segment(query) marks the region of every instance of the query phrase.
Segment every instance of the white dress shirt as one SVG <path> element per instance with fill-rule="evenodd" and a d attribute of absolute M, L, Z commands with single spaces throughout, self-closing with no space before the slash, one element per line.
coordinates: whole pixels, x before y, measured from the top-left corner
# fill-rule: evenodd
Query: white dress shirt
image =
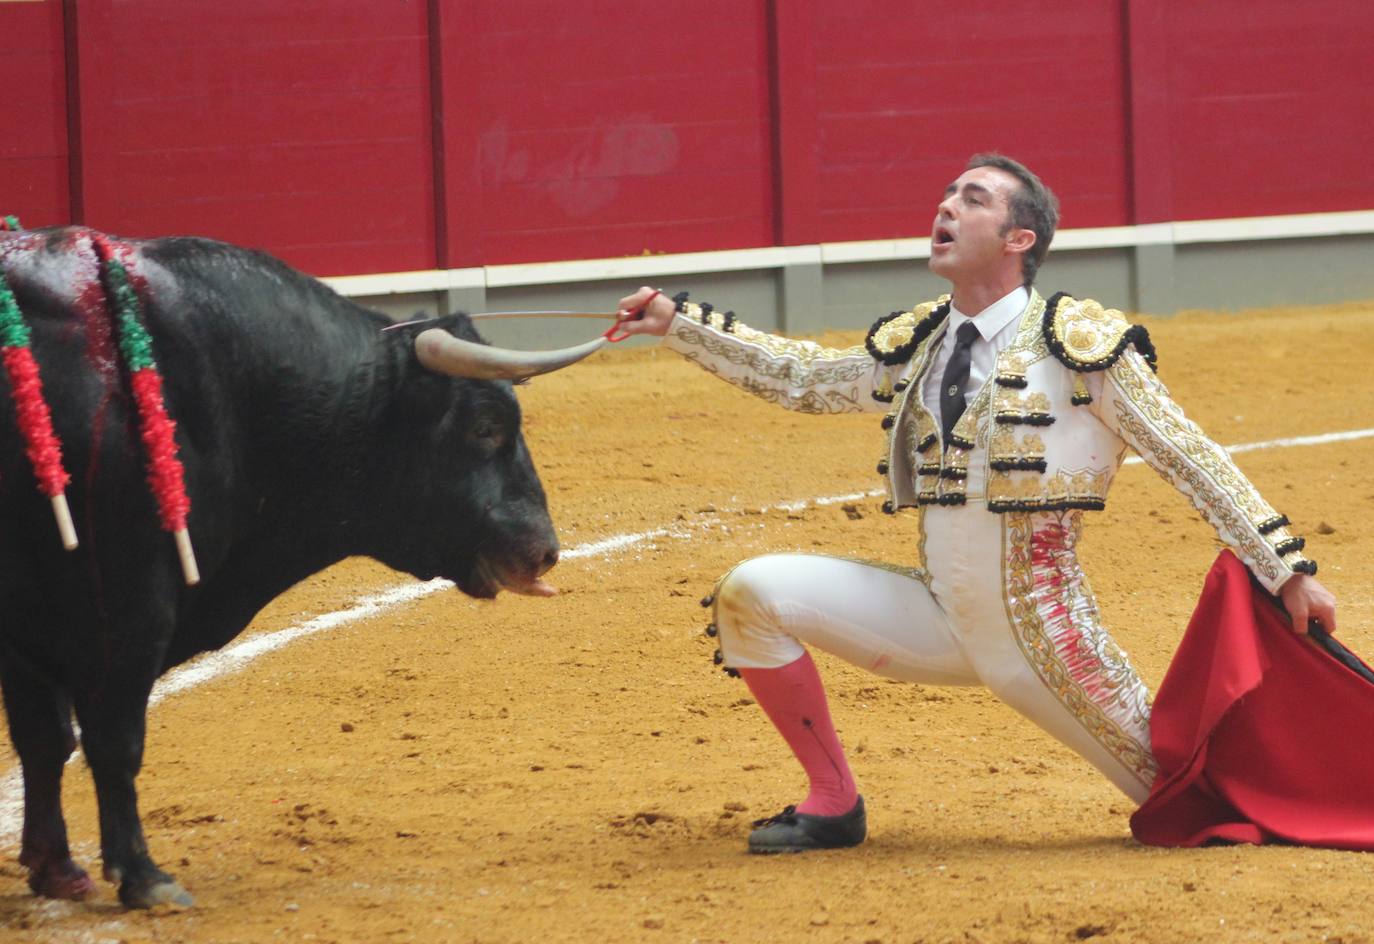
<path fill-rule="evenodd" d="M 1029 291 L 1023 286 L 1019 286 L 974 316 L 966 315 L 951 305 L 947 328 L 941 346 L 925 376 L 922 392 L 923 403 L 939 422 L 941 415 L 941 388 L 944 373 L 954 349 L 959 328 L 966 322 L 973 322 L 981 337 L 971 345 L 969 377 L 964 389 L 966 406 L 979 391 L 995 367 L 997 355 L 1009 345 L 1015 337 L 1021 315 L 1029 302 Z"/>

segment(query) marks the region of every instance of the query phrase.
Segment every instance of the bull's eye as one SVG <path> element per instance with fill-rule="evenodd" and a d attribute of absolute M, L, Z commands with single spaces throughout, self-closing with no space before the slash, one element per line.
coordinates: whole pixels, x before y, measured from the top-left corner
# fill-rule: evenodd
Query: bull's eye
<path fill-rule="evenodd" d="M 499 449 L 505 440 L 505 430 L 501 424 L 490 418 L 478 418 L 473 424 L 469 432 L 469 437 L 478 445 L 485 449 L 494 450 Z"/>

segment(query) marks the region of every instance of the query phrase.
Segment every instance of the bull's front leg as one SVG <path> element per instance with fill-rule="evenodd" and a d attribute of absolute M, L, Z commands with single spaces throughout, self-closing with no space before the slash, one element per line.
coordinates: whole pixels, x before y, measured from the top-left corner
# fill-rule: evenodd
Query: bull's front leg
<path fill-rule="evenodd" d="M 146 726 L 146 709 L 152 685 L 151 673 L 146 679 L 111 678 L 96 697 L 77 696 L 76 707 L 83 746 L 96 786 L 105 879 L 119 883 L 119 899 L 128 908 L 149 908 L 164 904 L 188 907 L 194 903 L 192 897 L 172 877 L 159 869 L 150 857 L 138 813 L 135 781 L 142 764 Z"/>
<path fill-rule="evenodd" d="M 24 820 L 20 861 L 29 871 L 29 887 L 40 896 L 63 899 L 82 899 L 93 893 L 96 887 L 86 872 L 72 860 L 61 805 L 61 783 L 64 767 L 76 745 L 71 725 L 71 705 L 66 695 L 41 674 L 31 669 L 25 657 L 9 646 L 0 646 L 0 680 L 12 739 L 22 767 L 24 791 Z"/>

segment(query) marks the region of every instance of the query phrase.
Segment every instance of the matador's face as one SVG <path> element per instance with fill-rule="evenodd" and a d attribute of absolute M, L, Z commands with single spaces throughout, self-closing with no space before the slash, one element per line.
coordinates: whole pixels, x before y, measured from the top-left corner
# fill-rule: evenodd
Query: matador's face
<path fill-rule="evenodd" d="M 1009 227 L 1010 199 L 1021 185 L 1017 178 L 1005 171 L 995 167 L 977 167 L 966 171 L 947 187 L 933 223 L 930 267 L 933 272 L 955 283 L 989 277 L 1006 265 L 1008 256 L 1019 256 L 1021 250 L 1009 246 L 1017 235 L 1028 231 Z"/>

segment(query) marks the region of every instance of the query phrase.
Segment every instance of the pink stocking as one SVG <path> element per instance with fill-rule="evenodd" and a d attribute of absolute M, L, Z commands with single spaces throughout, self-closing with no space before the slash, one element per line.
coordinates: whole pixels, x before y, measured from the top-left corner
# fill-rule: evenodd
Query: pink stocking
<path fill-rule="evenodd" d="M 810 654 L 806 653 L 790 664 L 772 669 L 743 668 L 739 670 L 753 695 L 785 740 L 804 769 L 810 781 L 810 791 L 796 811 L 813 815 L 834 816 L 850 812 L 857 800 L 856 786 L 832 722 L 821 680 Z"/>

